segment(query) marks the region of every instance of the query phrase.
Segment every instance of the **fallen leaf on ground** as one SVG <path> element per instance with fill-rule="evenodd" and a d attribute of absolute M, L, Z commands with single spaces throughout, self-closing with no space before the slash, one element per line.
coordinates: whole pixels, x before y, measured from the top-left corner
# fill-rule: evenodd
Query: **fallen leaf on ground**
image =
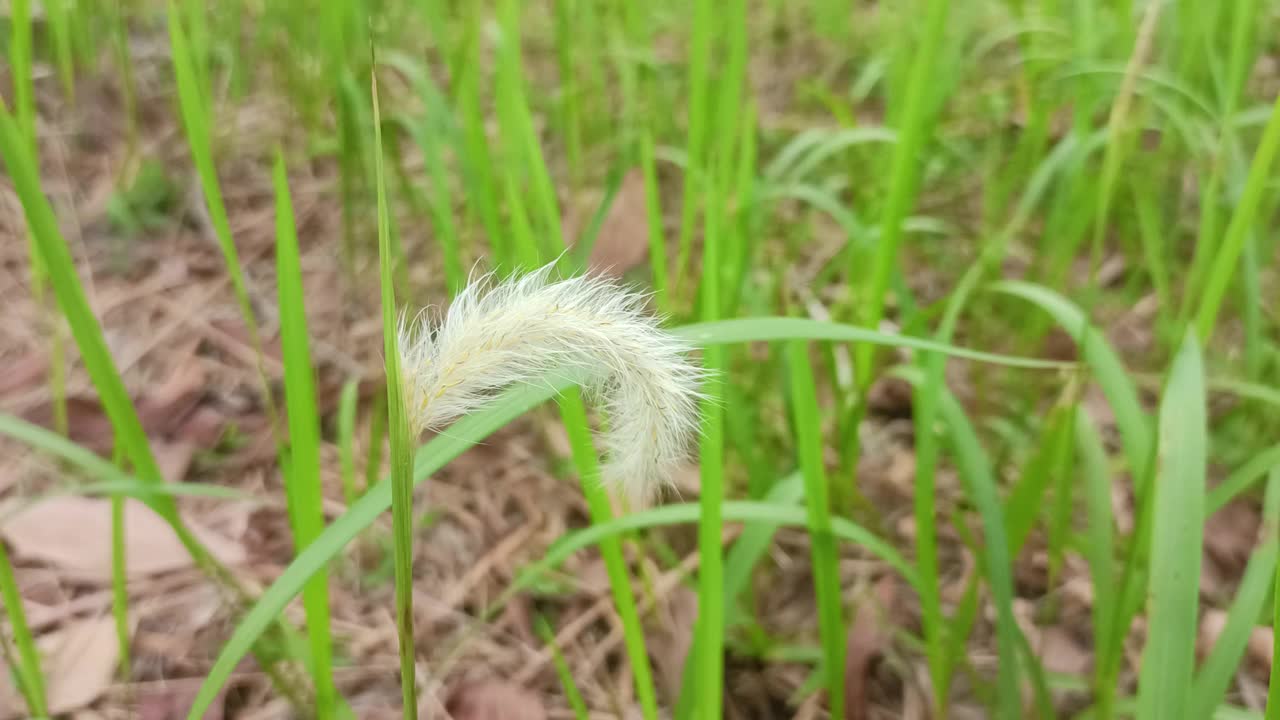
<path fill-rule="evenodd" d="M 0 533 L 18 556 L 46 563 L 84 582 L 108 582 L 111 576 L 111 505 L 109 500 L 70 496 L 53 498 L 36 504 L 9 519 L 0 529 Z M 139 501 L 127 500 L 125 504 L 125 541 L 127 570 L 130 578 L 138 578 L 191 566 L 192 559 L 169 525 Z M 231 566 L 243 563 L 246 557 L 244 549 L 237 543 L 188 521 L 187 526 L 218 561 Z"/>
<path fill-rule="evenodd" d="M 6 371 L 0 379 L 0 396 L 32 386 L 46 375 L 48 365 L 47 356 L 37 353 L 30 353 L 6 364 Z"/>
<path fill-rule="evenodd" d="M 1236 500 L 1224 506 L 1206 520 L 1204 531 L 1206 558 L 1213 563 L 1220 580 L 1240 577 L 1256 545 L 1261 518 L 1256 508 L 1243 500 Z M 1218 586 L 1209 590 L 1220 590 Z"/>
<path fill-rule="evenodd" d="M 445 706 L 453 720 L 545 720 L 547 715 L 539 696 L 528 690 L 506 682 L 492 680 L 465 684 L 452 691 Z"/>
<path fill-rule="evenodd" d="M 873 661 L 884 651 L 890 640 L 889 625 L 885 616 L 895 602 L 896 586 L 893 579 L 886 577 L 877 582 L 872 595 L 859 604 L 848 633 L 846 656 L 845 681 L 845 717 L 849 720 L 865 720 L 871 716 L 868 695 L 868 681 Z"/>
<path fill-rule="evenodd" d="M 625 176 L 601 225 L 589 258 L 589 264 L 592 269 L 605 274 L 619 276 L 645 262 L 649 251 L 649 227 L 643 175 L 639 169 L 634 169 Z"/>
<path fill-rule="evenodd" d="M 1226 611 L 1216 608 L 1208 608 L 1201 619 L 1198 652 L 1206 657 L 1216 644 L 1227 624 L 1228 615 Z M 1255 662 L 1265 668 L 1269 668 L 1273 660 L 1274 646 L 1274 637 L 1272 628 L 1260 624 L 1252 629 L 1247 643 L 1248 655 Z"/>
<path fill-rule="evenodd" d="M 189 443 L 180 441 L 171 443 L 165 442 L 152 442 L 152 449 L 162 477 L 169 482 L 179 482 L 183 481 L 195 455 L 196 447 Z"/>
<path fill-rule="evenodd" d="M 148 437 L 154 442 L 160 439 L 191 443 L 203 447 L 211 447 L 220 439 L 228 419 L 221 413 L 202 402 L 206 389 L 206 375 L 198 364 L 186 364 L 177 369 L 169 378 L 133 400 L 138 417 Z M 67 428 L 69 437 L 78 444 L 102 454 L 108 454 L 115 444 L 115 430 L 97 397 L 84 395 L 66 397 Z M 54 427 L 54 408 L 52 402 L 46 401 L 22 411 L 21 416 L 29 422 L 46 427 Z"/>
<path fill-rule="evenodd" d="M 110 686 L 117 665 L 119 647 L 112 617 L 75 621 L 59 630 L 40 636 L 37 641 L 39 647 L 49 709 L 54 714 L 68 713 L 92 703 Z M 0 675 L 0 720 L 14 720 L 25 716 L 25 706 L 11 680 L 9 671 Z"/>
<path fill-rule="evenodd" d="M 198 682 L 181 682 L 177 683 L 167 683 L 159 689 L 144 692 L 136 696 L 137 720 L 180 720 L 186 717 L 199 687 Z M 225 716 L 224 709 L 226 690 L 225 687 L 215 699 L 210 708 L 203 716 L 203 720 L 223 720 Z"/>

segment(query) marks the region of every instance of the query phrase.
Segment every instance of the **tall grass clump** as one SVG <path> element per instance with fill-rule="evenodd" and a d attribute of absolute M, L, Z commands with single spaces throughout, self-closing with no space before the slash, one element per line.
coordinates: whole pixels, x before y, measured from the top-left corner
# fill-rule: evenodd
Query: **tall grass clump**
<path fill-rule="evenodd" d="M 309 346 L 297 233 L 283 152 L 277 148 L 273 174 L 276 205 L 277 269 L 289 441 L 288 462 L 283 468 L 286 499 L 296 548 L 304 548 L 314 541 L 324 527 L 323 496 L 320 474 L 319 424 L 311 351 Z M 336 690 L 333 684 L 327 574 L 322 572 L 310 579 L 303 598 L 310 649 L 310 668 L 315 690 L 315 710 L 318 718 L 333 718 L 336 711 Z"/>

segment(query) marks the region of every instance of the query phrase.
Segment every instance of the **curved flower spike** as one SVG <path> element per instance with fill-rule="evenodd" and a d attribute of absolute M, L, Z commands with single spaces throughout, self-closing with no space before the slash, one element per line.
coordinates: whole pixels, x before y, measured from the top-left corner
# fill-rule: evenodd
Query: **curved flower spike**
<path fill-rule="evenodd" d="M 569 374 L 582 379 L 583 389 L 608 412 L 608 428 L 602 438 L 607 453 L 603 473 L 605 483 L 633 500 L 642 502 L 670 483 L 672 472 L 687 453 L 698 428 L 699 386 L 705 373 L 686 358 L 690 346 L 659 328 L 659 320 L 644 311 L 645 297 L 600 277 L 577 277 L 551 282 L 552 264 L 535 271 L 497 284 L 489 274 L 468 284 L 437 323 L 421 320 L 401 324 L 399 343 L 408 419 L 413 433 L 437 429 L 494 401 L 499 390 L 516 383 Z"/>

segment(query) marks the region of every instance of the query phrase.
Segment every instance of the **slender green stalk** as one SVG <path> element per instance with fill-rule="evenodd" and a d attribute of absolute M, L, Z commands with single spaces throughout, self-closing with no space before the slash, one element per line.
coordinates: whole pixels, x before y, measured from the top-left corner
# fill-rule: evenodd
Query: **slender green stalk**
<path fill-rule="evenodd" d="M 903 223 L 914 202 L 917 190 L 920 156 L 929 128 L 931 112 L 930 107 L 935 101 L 931 94 L 936 62 L 944 41 L 944 33 L 950 0 L 926 0 L 922 33 L 912 62 L 898 125 L 898 142 L 894 149 L 888 192 L 881 214 L 881 230 L 872 264 L 871 275 L 861 298 L 863 325 L 870 328 L 878 327 L 882 318 L 890 280 L 898 262 L 898 250 L 903 234 Z M 855 366 L 860 386 L 864 390 L 869 387 L 873 377 L 874 347 L 862 346 L 857 349 Z M 851 276 L 857 277 L 859 268 L 851 268 Z"/>
<path fill-rule="evenodd" d="M 387 419 L 386 396 L 385 392 L 375 395 L 370 423 L 367 454 L 365 460 L 365 476 L 361 494 L 368 491 L 376 483 L 381 472 L 382 458 Z"/>
<path fill-rule="evenodd" d="M 578 85 L 579 74 L 576 70 L 575 38 L 583 36 L 584 31 L 577 22 L 580 18 L 577 0 L 555 0 L 555 43 L 559 68 L 559 103 L 560 119 L 571 177 L 575 186 L 581 183 L 583 175 L 582 124 L 580 105 L 581 94 Z M 584 37 L 594 37 L 588 33 Z"/>
<path fill-rule="evenodd" d="M 63 92 L 71 103 L 75 103 L 75 77 L 74 59 L 72 51 L 72 34 L 68 5 L 72 0 L 45 0 L 46 15 L 53 43 L 58 75 L 63 87 Z"/>
<path fill-rule="evenodd" d="M 136 157 L 139 144 L 139 125 L 137 109 L 137 90 L 129 47 L 129 31 L 127 18 L 122 3 L 116 3 L 112 17 L 111 39 L 116 63 L 121 79 L 122 105 L 126 130 L 126 151 L 123 166 L 130 167 Z"/>
<path fill-rule="evenodd" d="M 689 93 L 688 130 L 681 220 L 678 238 L 678 251 L 672 293 L 682 292 L 685 274 L 691 255 L 694 226 L 699 203 L 704 194 L 704 183 L 700 173 L 708 171 L 710 165 L 705 162 L 705 145 L 710 124 L 711 94 L 709 71 L 713 44 L 716 3 L 712 0 L 694 0 L 694 4 L 689 63 Z"/>
<path fill-rule="evenodd" d="M 659 186 L 651 131 L 645 128 L 640 140 L 640 161 L 644 184 L 647 223 L 649 234 L 649 256 L 651 272 L 651 281 L 659 308 L 665 312 L 669 312 L 672 300 L 669 293 L 666 244 Z"/>
<path fill-rule="evenodd" d="M 299 551 L 311 544 L 324 528 L 323 493 L 320 474 L 319 421 L 305 307 L 297 233 L 283 152 L 277 147 L 273 175 L 276 205 L 277 268 L 284 377 L 290 445 L 289 463 L 284 469 L 286 494 L 295 545 Z M 315 710 L 318 718 L 325 720 L 335 717 L 337 692 L 333 684 L 327 573 L 321 572 L 310 579 L 302 595 L 311 654 L 310 665 L 315 692 Z"/>
<path fill-rule="evenodd" d="M 1267 700 L 1265 710 L 1265 720 L 1280 720 L 1280 662 L 1273 662 L 1270 670 Z M 1276 569 L 1273 593 L 1272 614 L 1273 628 L 1280 628 L 1280 601 L 1274 600 L 1280 597 L 1280 564 Z M 1280 658 L 1280 632 L 1273 632 L 1273 657 Z M 1273 516 L 1264 518 L 1264 522 L 1273 523 L 1280 527 L 1280 515 Z M 1272 474 L 1273 480 L 1280 472 L 1273 470 Z"/>
<path fill-rule="evenodd" d="M 1021 716 L 1021 692 L 1019 684 L 1018 638 L 1020 633 L 1012 611 L 1013 587 L 1012 564 L 1004 531 L 1005 524 L 990 462 L 961 406 L 949 392 L 944 391 L 940 398 L 940 415 L 948 425 L 958 470 L 966 490 L 981 515 L 986 539 L 984 564 L 996 611 L 996 631 L 999 662 L 997 669 L 997 716 L 1005 720 L 1015 720 Z"/>
<path fill-rule="evenodd" d="M 10 76 L 13 88 L 14 113 L 22 136 L 33 150 L 36 142 L 34 90 L 32 67 L 32 24 L 30 0 L 12 0 L 10 7 L 10 42 L 9 46 Z"/>
<path fill-rule="evenodd" d="M 1199 307 L 1195 325 L 1203 343 L 1211 339 L 1225 294 L 1253 225 L 1265 188 L 1268 184 L 1272 165 L 1280 145 L 1280 95 L 1278 95 L 1254 157 L 1240 198 L 1209 272 L 1205 288 L 1199 299 Z"/>
<path fill-rule="evenodd" d="M 916 462 L 913 495 L 913 516 L 915 520 L 915 562 L 921 581 L 920 601 L 922 626 L 933 695 L 933 712 L 936 717 L 945 718 L 950 682 L 950 676 L 944 617 L 941 608 L 941 588 L 938 561 L 936 494 L 936 475 L 939 451 L 936 427 L 938 412 L 938 396 L 936 389 L 944 369 L 943 359 L 935 354 L 921 356 L 926 382 L 913 388 L 913 417 L 915 429 Z"/>
<path fill-rule="evenodd" d="M 6 547 L 0 544 L 0 599 L 10 626 L 13 642 L 17 646 L 18 662 L 11 666 L 28 709 L 35 718 L 48 717 L 44 676 L 41 668 L 39 654 L 27 622 L 25 610 Z"/>
<path fill-rule="evenodd" d="M 431 186 L 429 194 L 433 232 L 442 250 L 446 283 L 450 294 L 457 294 L 466 283 L 466 279 L 459 238 L 453 219 L 453 202 L 443 148 L 453 144 L 451 134 L 446 132 L 446 124 L 440 119 L 447 110 L 443 99 L 435 88 L 429 85 L 422 89 L 428 108 L 428 115 L 424 122 L 416 125 L 414 135 L 426 161 Z"/>
<path fill-rule="evenodd" d="M 1091 278 L 1095 275 L 1101 260 L 1102 248 L 1117 180 L 1127 152 L 1131 144 L 1131 134 L 1128 130 L 1128 121 L 1138 76 L 1146 63 L 1154 37 L 1162 3 L 1150 3 L 1147 8 L 1128 63 L 1120 90 L 1111 108 L 1107 124 L 1107 143 L 1094 207 L 1093 246 L 1091 269 Z"/>
<path fill-rule="evenodd" d="M 807 342 L 793 341 L 786 346 L 791 382 L 791 399 L 798 452 L 804 476 L 815 590 L 818 605 L 819 623 L 830 715 L 834 718 L 845 717 L 845 656 L 847 639 L 844 627 L 838 557 L 835 540 L 832 534 L 827 479 L 824 467 L 819 411 L 814 380 L 807 351 Z"/>
<path fill-rule="evenodd" d="M 504 153 L 508 154 L 508 161 L 521 170 L 518 176 L 526 176 L 532 187 L 532 194 L 538 216 L 542 222 L 537 238 L 541 238 L 540 247 L 544 255 L 550 255 L 552 249 L 563 246 L 564 241 L 555 189 L 534 126 L 524 87 L 520 38 L 521 0 L 502 0 L 500 7 L 502 34 L 502 44 L 499 56 L 498 83 L 498 101 L 503 133 Z"/>
<path fill-rule="evenodd" d="M 180 112 L 194 163 L 199 176 L 209 215 L 242 316 L 253 337 L 255 349 L 261 354 L 256 321 L 235 243 L 232 235 L 228 216 L 212 156 L 211 106 L 202 85 L 195 57 L 196 49 L 189 44 L 183 24 L 173 4 L 175 0 L 169 0 L 168 24 L 176 83 L 178 91 Z"/>
<path fill-rule="evenodd" d="M 353 378 L 344 383 L 339 400 L 337 423 L 337 440 L 341 480 L 345 501 L 348 506 L 353 503 L 358 495 L 355 479 L 355 450 L 354 446 L 355 424 L 358 400 L 359 381 Z"/>
<path fill-rule="evenodd" d="M 394 295 L 390 223 L 385 178 L 377 77 L 371 72 L 371 92 L 374 122 L 374 144 L 384 350 L 386 368 L 388 424 L 391 453 L 391 505 L 393 518 L 394 560 L 396 595 L 396 624 L 398 632 L 403 715 L 406 720 L 418 718 L 416 678 L 415 639 L 413 616 L 413 505 L 413 482 L 410 435 L 403 395 L 397 333 L 397 312 Z"/>
<path fill-rule="evenodd" d="M 545 617 L 539 616 L 535 624 L 535 628 L 540 638 L 548 645 L 552 652 L 552 658 L 556 673 L 571 709 L 574 713 L 575 720 L 588 720 L 589 712 L 575 681 L 572 673 L 556 641 L 554 634 Z"/>
<path fill-rule="evenodd" d="M 697 665 L 696 679 L 695 718 L 721 718 L 723 666 L 724 618 L 722 535 L 722 506 L 724 501 L 723 410 L 718 403 L 722 396 L 720 375 L 726 368 L 723 349 L 710 347 L 704 353 L 703 362 L 710 375 L 704 386 L 702 441 L 700 446 L 701 498 L 702 515 L 699 523 L 698 542 L 701 563 L 698 587 L 698 619 L 695 631 L 698 656 L 690 659 Z M 707 184 L 703 266 L 718 269 L 720 236 L 717 224 L 720 205 L 714 187 Z M 719 272 L 709 271 L 703 279 L 701 300 L 703 321 L 713 321 L 719 318 Z"/>
<path fill-rule="evenodd" d="M 464 169 L 469 207 L 478 214 L 493 251 L 497 265 L 514 267 L 515 260 L 509 247 L 506 233 L 500 220 L 498 197 L 501 189 L 493 174 L 494 162 L 490 151 L 485 122 L 481 109 L 480 86 L 481 47 L 480 22 L 481 3 L 475 3 L 468 7 L 463 39 L 459 51 L 467 50 L 467 54 L 462 57 L 455 86 L 456 100 L 463 128 Z"/>
<path fill-rule="evenodd" d="M 656 695 L 643 632 L 619 537 L 612 537 L 601 541 L 600 547 L 616 608 L 623 625 L 624 639 L 639 702 L 644 720 L 656 720 L 658 713 Z M 585 406 L 577 388 L 566 390 L 560 400 L 560 409 L 592 523 L 596 525 L 606 524 L 614 518 L 607 492 L 601 484 L 597 453 L 592 441 Z"/>
<path fill-rule="evenodd" d="M 1075 413 L 1075 437 L 1079 452 L 1081 469 L 1084 479 L 1088 521 L 1086 558 L 1089 564 L 1090 578 L 1096 588 L 1113 588 L 1116 579 L 1115 566 L 1115 533 L 1112 506 L 1112 488 L 1106 453 L 1102 439 L 1087 413 Z M 1113 592 L 1100 593 L 1096 595 L 1092 610 L 1094 647 L 1106 648 L 1112 634 L 1110 624 L 1116 616 L 1116 598 Z M 1102 683 L 1108 682 L 1103 663 L 1099 662 L 1095 664 L 1094 682 L 1097 690 L 1101 696 L 1114 691 L 1103 687 Z"/>
<path fill-rule="evenodd" d="M 131 681 L 132 677 L 130 644 L 131 630 L 129 614 L 128 576 L 125 537 L 126 508 L 123 494 L 113 494 L 111 500 L 112 608 L 120 660 L 119 677 L 126 682 Z"/>
<path fill-rule="evenodd" d="M 1255 54 L 1253 36 L 1257 31 L 1258 0 L 1241 0 L 1231 4 L 1233 12 L 1230 52 L 1220 112 L 1221 116 L 1219 136 L 1210 176 L 1200 195 L 1200 217 L 1199 228 L 1191 264 L 1188 273 L 1182 308 L 1185 314 L 1190 312 L 1193 301 L 1198 295 L 1210 262 L 1219 246 L 1220 234 L 1219 212 L 1221 208 L 1222 185 L 1228 166 L 1236 130 L 1233 124 L 1247 72 Z"/>

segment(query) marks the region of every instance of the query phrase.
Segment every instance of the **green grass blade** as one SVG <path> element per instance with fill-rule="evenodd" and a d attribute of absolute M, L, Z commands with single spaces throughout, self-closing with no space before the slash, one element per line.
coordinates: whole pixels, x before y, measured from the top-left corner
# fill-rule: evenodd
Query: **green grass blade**
<path fill-rule="evenodd" d="M 63 91 L 70 102 L 75 103 L 75 89 L 74 60 L 72 50 L 72 30 L 67 6 L 73 0 L 46 0 L 44 4 L 50 32 L 52 38 L 58 75 L 63 87 Z"/>
<path fill-rule="evenodd" d="M 10 36 L 9 50 L 10 66 L 9 74 L 12 84 L 14 111 L 20 132 L 34 155 L 36 142 L 34 93 L 32 59 L 32 21 L 30 0 L 12 0 L 9 14 Z"/>
<path fill-rule="evenodd" d="M 936 92 L 937 59 L 945 42 L 949 0 L 926 0 L 923 16 L 921 34 L 913 56 L 897 129 L 899 140 L 893 152 L 888 191 L 881 214 L 881 232 L 872 261 L 871 274 L 862 297 L 863 323 L 868 327 L 878 327 L 882 319 L 890 281 L 898 262 L 898 251 L 903 233 L 903 223 L 916 198 L 921 153 L 929 130 L 932 106 L 937 100 L 931 96 L 931 91 Z M 873 375 L 872 365 L 874 354 L 871 347 L 859 348 L 855 362 L 861 388 L 869 387 Z M 859 268 L 851 267 L 851 276 L 858 276 Z"/>
<path fill-rule="evenodd" d="M 1090 578 L 1095 588 L 1113 588 L 1116 581 L 1114 520 L 1112 506 L 1112 488 L 1105 447 L 1099 434 L 1088 414 L 1076 410 L 1074 428 L 1084 486 L 1088 521 L 1084 553 L 1089 566 Z M 1092 610 L 1094 646 L 1101 653 L 1112 635 L 1110 624 L 1116 616 L 1116 598 L 1114 592 L 1096 592 Z M 1103 671 L 1104 665 L 1099 661 L 1096 670 L 1096 683 L 1106 682 Z"/>
<path fill-rule="evenodd" d="M 1227 478 L 1209 491 L 1206 501 L 1206 518 L 1224 507 L 1234 499 L 1249 489 L 1260 479 L 1264 477 L 1270 472 L 1280 466 L 1280 445 L 1275 445 L 1257 454 L 1238 469 L 1229 474 Z"/>
<path fill-rule="evenodd" d="M 125 533 L 126 525 L 124 495 L 114 493 L 111 497 L 111 550 L 112 564 L 111 573 L 112 609 L 120 660 L 119 676 L 126 682 L 132 679 L 130 644 L 129 600 L 127 582 L 128 578 Z"/>
<path fill-rule="evenodd" d="M 671 290 L 674 294 L 682 292 L 686 269 L 692 256 L 692 241 L 699 200 L 702 195 L 704 180 L 701 175 L 708 167 L 704 155 L 710 121 L 711 95 L 709 66 L 711 62 L 716 4 L 713 0 L 694 0 L 688 67 L 689 89 L 686 159 L 680 226 L 677 243 L 677 256 L 674 280 Z"/>
<path fill-rule="evenodd" d="M 623 626 L 624 641 L 639 702 L 645 720 L 656 720 L 658 713 L 656 694 L 643 632 L 620 541 L 616 536 L 602 540 L 600 547 L 616 608 Z M 601 483 L 597 452 L 593 443 L 584 403 L 578 390 L 572 387 L 561 396 L 560 409 L 576 466 L 593 525 L 607 524 L 612 518 L 613 514 L 607 492 Z"/>
<path fill-rule="evenodd" d="M 755 568 L 767 552 L 778 528 L 776 524 L 755 523 L 747 525 L 734 543 L 725 559 L 725 598 L 727 603 L 734 603 L 747 588 Z M 764 501 L 781 505 L 796 504 L 804 497 L 804 479 L 800 471 L 789 476 L 774 483 Z M 698 656 L 697 640 L 696 636 L 686 656 L 681 687 L 683 691 L 678 700 L 674 715 L 678 720 L 686 720 L 692 711 L 693 688 L 696 681 L 694 664 L 686 659 Z"/>
<path fill-rule="evenodd" d="M 1280 720 L 1280 662 L 1273 661 L 1269 677 L 1268 695 L 1265 710 L 1265 720 Z M 1272 594 L 1273 602 L 1272 617 L 1273 639 L 1272 649 L 1274 658 L 1280 658 L 1280 632 L 1274 632 L 1280 625 L 1280 594 L 1280 564 L 1276 568 L 1275 581 Z M 1264 523 L 1277 523 L 1280 519 L 1277 515 L 1262 518 Z M 1272 470 L 1273 480 L 1280 471 Z"/>
<path fill-rule="evenodd" d="M 857 326 L 802 318 L 774 317 L 749 317 L 705 322 L 676 328 L 672 332 L 702 347 L 764 341 L 804 340 L 861 343 L 939 353 L 946 356 L 1006 366 L 1033 369 L 1071 369 L 1075 364 L 974 351 L 935 341 L 910 336 L 865 329 Z M 1136 407 L 1137 397 L 1134 389 L 1134 402 Z"/>
<path fill-rule="evenodd" d="M 1005 530 L 1006 526 L 990 462 L 961 406 L 949 392 L 943 392 L 939 400 L 940 415 L 948 427 L 957 467 L 967 492 L 982 518 L 985 535 L 985 568 L 996 611 L 996 632 L 999 657 L 997 687 L 998 716 L 1010 720 L 1021 718 L 1021 697 L 1018 679 L 1018 629 L 1012 611 L 1013 587 L 1012 564 Z"/>
<path fill-rule="evenodd" d="M 823 649 L 823 670 L 825 674 L 830 715 L 836 718 L 844 717 L 845 656 L 847 639 L 844 627 L 838 557 L 834 538 L 831 533 L 831 520 L 828 496 L 828 483 L 824 466 L 819 410 L 814 379 L 805 341 L 793 341 L 787 344 L 787 357 L 791 383 L 791 398 L 797 447 L 804 479 L 815 590 L 818 607 L 819 628 Z"/>
<path fill-rule="evenodd" d="M 654 152 L 654 143 L 652 133 L 646 129 L 640 140 L 640 160 L 644 183 L 645 198 L 649 239 L 649 256 L 651 272 L 651 281 L 658 307 L 665 312 L 670 312 L 671 299 L 668 293 L 666 241 L 664 232 L 661 199 Z"/>
<path fill-rule="evenodd" d="M 1074 430 L 1073 407 L 1059 405 L 1053 409 L 1045 424 L 1041 442 L 1023 469 L 1023 473 L 1010 492 L 1006 504 L 1007 533 L 1010 541 L 1010 554 L 1016 557 L 1024 545 L 1041 513 L 1046 492 L 1054 475 L 1065 471 L 1066 456 L 1070 451 Z"/>
<path fill-rule="evenodd" d="M 346 504 L 351 505 L 357 496 L 354 437 L 358 401 L 359 381 L 353 378 L 344 383 L 339 400 L 337 422 L 337 440 L 341 480 Z"/>
<path fill-rule="evenodd" d="M 1195 633 L 1188 631 L 1197 625 L 1207 453 L 1207 429 L 1204 378 L 1199 345 L 1195 335 L 1189 331 L 1172 365 L 1160 412 L 1160 476 L 1155 486 L 1151 554 L 1151 575 L 1147 599 L 1148 633 L 1139 680 L 1138 720 L 1177 720 L 1187 716 L 1195 657 Z"/>
<path fill-rule="evenodd" d="M 496 265 L 512 268 L 515 261 L 507 240 L 507 235 L 500 220 L 498 196 L 501 189 L 492 171 L 495 166 L 490 149 L 485 121 L 481 108 L 479 69 L 480 5 L 476 3 L 470 10 L 462 46 L 470 49 L 469 55 L 461 65 L 456 83 L 457 103 L 463 130 L 462 142 L 464 174 L 467 190 L 467 201 L 478 215 L 493 250 Z"/>
<path fill-rule="evenodd" d="M 1208 656 L 1196 676 L 1191 692 L 1191 717 L 1206 717 L 1225 700 L 1230 685 L 1244 656 L 1251 635 L 1269 599 L 1280 553 L 1280 542 L 1277 538 L 1275 520 L 1280 514 L 1280 472 L 1273 471 L 1269 479 L 1262 516 L 1265 536 L 1259 547 L 1252 553 L 1227 616 L 1227 622 Z"/>
<path fill-rule="evenodd" d="M 309 344 L 297 234 L 283 151 L 276 149 L 273 176 L 276 207 L 277 269 L 282 351 L 290 449 L 288 466 L 284 468 L 287 498 L 296 551 L 312 543 L 324 528 L 323 499 L 320 470 L 319 425 L 313 365 Z M 302 596 L 311 655 L 310 667 L 315 688 L 315 709 L 317 718 L 334 718 L 337 694 L 332 678 L 332 647 L 326 572 L 320 572 L 309 580 Z"/>
<path fill-rule="evenodd" d="M 730 603 L 740 596 L 747 587 L 754 568 L 764 556 L 777 530 L 777 526 L 755 524 L 744 528 L 727 555 L 725 563 L 725 598 Z M 781 505 L 796 504 L 804 497 L 805 486 L 802 473 L 798 472 L 774 483 L 763 502 Z"/>
<path fill-rule="evenodd" d="M 1196 319 L 1196 329 L 1202 341 L 1208 342 L 1212 335 L 1224 297 L 1254 223 L 1263 194 L 1271 179 L 1271 168 L 1280 145 L 1280 95 L 1278 95 L 1251 164 L 1242 193 L 1214 259 L 1202 294 Z"/>
<path fill-rule="evenodd" d="M 697 667 L 694 703 L 697 717 L 720 718 L 722 708 L 724 620 L 722 533 L 722 510 L 725 499 L 724 478 L 724 408 L 720 406 L 722 374 L 726 368 L 723 348 L 709 347 L 704 350 L 703 363 L 709 375 L 703 386 L 704 399 L 701 404 L 702 436 L 699 451 L 702 514 L 698 530 L 700 565 L 698 589 L 698 619 L 694 629 L 700 654 L 691 659 Z M 714 189 L 708 187 L 703 265 L 710 270 L 703 276 L 701 301 L 703 321 L 713 321 L 719 318 L 720 287 L 719 268 L 718 202 Z"/>
<path fill-rule="evenodd" d="M 416 679 L 415 636 L 413 625 L 413 477 L 411 466 L 411 440 L 404 402 L 397 334 L 397 311 L 394 294 L 393 259 L 390 235 L 390 215 L 386 189 L 377 78 L 375 73 L 371 73 L 371 96 L 373 111 L 376 195 L 377 199 L 382 317 L 387 389 L 388 428 L 390 443 L 391 470 L 389 499 L 393 515 L 394 567 L 396 594 L 396 624 L 399 642 L 400 676 L 404 719 L 412 720 L 418 716 Z"/>
<path fill-rule="evenodd" d="M 211 107 L 199 74 L 187 33 L 173 0 L 168 1 L 168 25 L 174 73 L 178 92 L 180 113 L 194 164 L 197 170 L 211 223 L 223 257 L 241 313 L 258 346 L 256 322 L 231 229 L 212 154 L 212 138 L 209 124 L 212 120 Z"/>
<path fill-rule="evenodd" d="M 28 507 L 44 499 L 67 494 L 102 495 L 118 494 L 139 499 L 157 495 L 192 496 L 220 499 L 248 500 L 249 496 L 233 489 L 197 483 L 148 483 L 126 473 L 115 464 L 59 434 L 11 415 L 0 413 L 0 433 L 56 458 L 89 477 L 107 479 L 74 486 L 28 499 L 19 507 Z"/>
<path fill-rule="evenodd" d="M 1065 332 L 1071 335 L 1082 349 L 1085 359 L 1113 410 L 1131 472 L 1138 487 L 1142 487 L 1150 467 L 1153 438 L 1150 418 L 1142 408 L 1136 388 L 1118 356 L 1101 333 L 1087 322 L 1083 312 L 1060 294 L 1038 285 L 1019 282 L 1002 282 L 994 285 L 995 290 L 1027 300 L 1049 313 Z"/>
<path fill-rule="evenodd" d="M 365 477 L 361 493 L 365 492 L 377 482 L 381 473 L 382 457 L 386 432 L 386 425 L 388 417 L 386 409 L 386 392 L 380 392 L 375 395 L 371 414 L 368 443 L 368 450 L 365 460 Z"/>
<path fill-rule="evenodd" d="M 624 516 L 602 525 L 595 525 L 564 535 L 554 543 L 539 560 L 522 570 L 504 596 L 508 596 L 530 586 L 546 573 L 558 566 L 578 551 L 598 543 L 602 538 L 643 529 L 698 522 L 701 505 L 693 503 L 669 505 Z M 809 521 L 808 511 L 789 502 L 725 501 L 723 519 L 728 522 L 741 522 L 753 526 L 761 524 L 770 527 L 806 527 Z M 838 516 L 832 516 L 831 531 L 836 538 L 858 545 L 891 567 L 911 586 L 918 589 L 919 579 L 915 569 L 892 545 L 861 526 Z"/>
<path fill-rule="evenodd" d="M 18 662 L 10 664 L 20 690 L 30 713 L 36 718 L 49 717 L 44 677 L 41 667 L 39 654 L 27 622 L 25 610 L 12 568 L 7 549 L 0 543 L 0 598 L 9 625 L 13 643 L 17 646 Z"/>
<path fill-rule="evenodd" d="M 549 624 L 544 617 L 540 616 L 536 619 L 535 628 L 539 636 L 548 646 L 552 652 L 552 658 L 554 667 L 564 693 L 576 720 L 589 720 L 589 711 L 578 689 L 572 673 L 556 641 L 554 634 Z"/>

